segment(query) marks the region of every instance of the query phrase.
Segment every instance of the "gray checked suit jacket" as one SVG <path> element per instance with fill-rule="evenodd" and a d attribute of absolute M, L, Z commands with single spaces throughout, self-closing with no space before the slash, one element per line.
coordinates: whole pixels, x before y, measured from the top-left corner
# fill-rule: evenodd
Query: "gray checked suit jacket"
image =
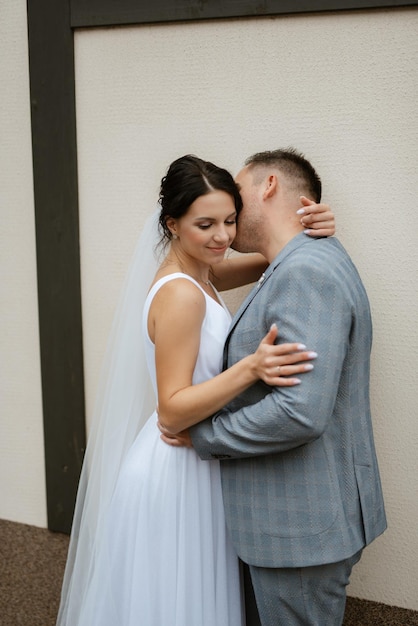
<path fill-rule="evenodd" d="M 302 375 L 302 384 L 291 387 L 270 387 L 260 381 L 236 398 L 222 411 L 190 429 L 194 446 L 202 459 L 220 459 L 226 520 L 238 555 L 249 564 L 268 567 L 301 567 L 335 562 L 351 556 L 383 532 L 386 527 L 383 499 L 373 438 L 369 399 L 369 376 L 372 329 L 368 298 L 356 269 L 342 245 L 334 238 L 312 239 L 301 233 L 284 248 L 265 272 L 264 278 L 251 292 L 234 317 L 225 347 L 225 368 L 255 350 L 273 322 L 278 324 L 280 342 L 301 342 L 318 353 L 313 371 Z"/>

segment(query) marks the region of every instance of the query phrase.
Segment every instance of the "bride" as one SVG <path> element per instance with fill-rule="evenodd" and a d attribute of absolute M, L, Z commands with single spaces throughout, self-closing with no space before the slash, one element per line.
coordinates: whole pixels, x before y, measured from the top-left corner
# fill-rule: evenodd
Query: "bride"
<path fill-rule="evenodd" d="M 257 351 L 221 373 L 223 348 L 231 317 L 218 292 L 256 281 L 268 263 L 259 255 L 223 258 L 234 237 L 242 203 L 237 186 L 229 172 L 189 154 L 172 163 L 160 185 L 160 214 L 149 220 L 141 236 L 118 309 L 106 358 L 92 427 L 80 481 L 57 626 L 243 626 L 245 620 L 241 594 L 238 558 L 232 548 L 225 525 L 218 461 L 201 461 L 192 448 L 172 448 L 161 441 L 157 425 L 156 405 L 173 432 L 179 432 L 216 412 L 259 378 L 269 385 L 296 385 L 302 381 L 295 376 L 311 369 L 311 354 L 300 344 L 276 344 L 277 330 L 274 326 L 261 341 Z M 326 205 L 305 206 L 318 236 L 334 234 L 333 216 Z M 157 223 L 165 255 L 158 269 L 152 252 L 157 241 Z"/>

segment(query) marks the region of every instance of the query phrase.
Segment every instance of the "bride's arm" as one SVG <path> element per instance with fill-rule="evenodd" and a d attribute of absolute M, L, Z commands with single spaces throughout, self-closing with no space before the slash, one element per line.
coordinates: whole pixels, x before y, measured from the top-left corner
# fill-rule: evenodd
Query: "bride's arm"
<path fill-rule="evenodd" d="M 243 286 L 257 281 L 268 265 L 266 260 L 261 254 L 242 254 L 244 255 L 230 257 L 223 260 L 220 264 L 216 265 L 211 276 L 211 280 L 218 291 L 223 291 Z M 318 204 L 301 195 L 301 201 L 302 207 L 297 212 L 300 216 L 301 223 L 306 228 L 305 232 L 310 236 L 315 237 L 327 237 L 335 234 L 335 217 L 328 204 Z"/>
<path fill-rule="evenodd" d="M 225 258 L 221 263 L 216 265 L 211 273 L 211 280 L 213 284 L 218 291 L 224 291 L 256 282 L 267 267 L 268 263 L 263 255 L 256 253 L 250 253 Z"/>
<path fill-rule="evenodd" d="M 311 365 L 303 362 L 315 357 L 297 344 L 273 344 L 278 331 L 274 327 L 266 336 L 255 353 L 248 356 L 217 376 L 202 383 L 192 385 L 193 373 L 199 352 L 201 328 L 205 313 L 206 305 L 204 296 L 189 280 L 175 280 L 163 286 L 156 295 L 150 308 L 149 325 L 149 334 L 155 345 L 159 421 L 170 433 L 177 433 L 202 420 L 219 410 L 237 395 L 261 378 L 268 384 L 287 386 L 298 384 L 299 380 L 294 378 L 284 378 L 312 369 Z M 281 369 L 279 377 L 278 365 Z"/>

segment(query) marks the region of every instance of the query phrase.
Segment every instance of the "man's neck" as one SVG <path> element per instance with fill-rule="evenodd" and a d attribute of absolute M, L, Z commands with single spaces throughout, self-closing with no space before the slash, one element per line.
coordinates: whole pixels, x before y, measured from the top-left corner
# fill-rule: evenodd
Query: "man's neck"
<path fill-rule="evenodd" d="M 299 227 L 290 228 L 280 231 L 276 230 L 272 236 L 270 233 L 270 237 L 267 241 L 264 251 L 260 251 L 265 257 L 270 264 L 276 257 L 292 239 L 303 231 L 303 227 L 301 226 Z"/>

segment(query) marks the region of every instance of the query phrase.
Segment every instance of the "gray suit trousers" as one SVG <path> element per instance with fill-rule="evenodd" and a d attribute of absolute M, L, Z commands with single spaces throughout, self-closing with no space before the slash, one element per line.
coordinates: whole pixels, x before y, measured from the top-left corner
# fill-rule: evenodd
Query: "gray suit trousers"
<path fill-rule="evenodd" d="M 352 568 L 361 556 L 361 550 L 351 557 L 336 563 L 303 568 L 264 568 L 250 565 L 249 569 L 253 586 L 257 597 L 258 617 L 249 583 L 248 577 L 244 574 L 246 586 L 247 606 L 247 626 L 340 626 L 343 622 L 346 600 L 346 588 L 348 584 Z"/>

